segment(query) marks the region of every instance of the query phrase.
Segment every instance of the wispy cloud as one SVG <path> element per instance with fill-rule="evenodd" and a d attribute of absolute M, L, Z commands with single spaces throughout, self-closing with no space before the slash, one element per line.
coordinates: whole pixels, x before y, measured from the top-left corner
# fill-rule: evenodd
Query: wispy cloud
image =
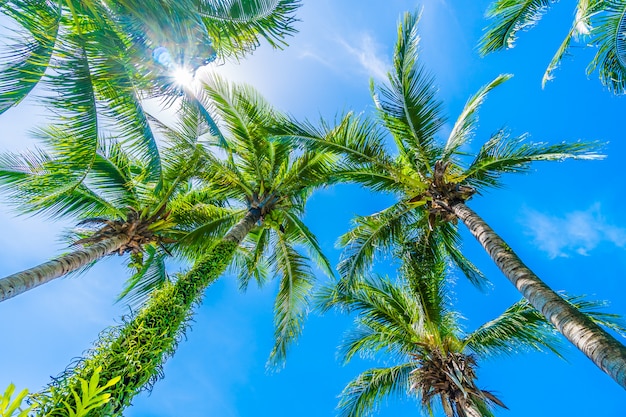
<path fill-rule="evenodd" d="M 560 216 L 551 215 L 532 210 L 527 210 L 524 221 L 529 229 L 528 233 L 533 239 L 534 244 L 541 250 L 545 251 L 550 258 L 567 257 L 574 254 L 587 255 L 602 243 L 610 243 L 621 248 L 626 248 L 626 229 L 610 223 L 602 214 L 600 204 L 596 203 L 585 211 L 573 211 Z"/>
<path fill-rule="evenodd" d="M 382 46 L 370 35 L 366 33 L 362 33 L 357 37 L 355 42 L 349 42 L 342 38 L 337 40 L 348 53 L 358 60 L 360 67 L 366 74 L 379 80 L 385 80 L 389 66 L 382 52 Z"/>

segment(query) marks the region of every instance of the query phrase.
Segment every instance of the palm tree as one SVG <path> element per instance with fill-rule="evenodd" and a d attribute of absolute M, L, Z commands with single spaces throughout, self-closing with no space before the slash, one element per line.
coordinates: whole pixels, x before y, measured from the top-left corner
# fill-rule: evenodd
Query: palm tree
<path fill-rule="evenodd" d="M 372 86 L 379 121 L 392 137 L 396 148 L 393 154 L 387 149 L 384 132 L 377 123 L 349 114 L 326 140 L 320 140 L 312 128 L 302 129 L 294 124 L 289 139 L 321 149 L 345 154 L 343 168 L 335 172 L 336 178 L 363 184 L 377 191 L 385 191 L 398 196 L 398 202 L 374 215 L 356 218 L 356 227 L 339 240 L 346 248 L 339 270 L 344 280 L 349 283 L 369 266 L 375 254 L 389 249 L 400 231 L 413 230 L 417 240 L 424 233 L 475 283 L 480 285 L 485 278 L 458 250 L 459 237 L 455 222 L 460 219 L 481 244 L 508 279 L 537 310 L 599 367 L 626 389 L 626 347 L 566 302 L 526 267 L 512 250 L 465 202 L 484 188 L 501 186 L 500 177 L 503 173 L 525 172 L 533 161 L 601 158 L 595 151 L 597 144 L 580 143 L 548 145 L 527 143 L 525 135 L 513 137 L 505 130 L 498 131 L 483 145 L 470 162 L 466 164 L 467 153 L 459 149 L 471 139 L 476 123 L 476 113 L 488 92 L 510 77 L 500 76 L 479 90 L 467 103 L 444 144 L 435 141 L 445 121 L 432 79 L 417 62 L 417 16 L 407 13 L 401 25 L 388 85 Z"/>
<path fill-rule="evenodd" d="M 583 43 L 584 45 L 597 47 L 597 51 L 587 70 L 589 75 L 597 69 L 602 83 L 615 93 L 620 94 L 626 91 L 626 26 L 626 0 L 580 0 L 576 3 L 574 20 L 568 33 L 549 64 L 542 81 L 543 85 L 553 77 L 553 72 L 558 66 L 563 57 L 567 54 L 572 41 Z M 500 50 L 512 48 L 519 32 L 530 28 L 536 24 L 554 1 L 546 0 L 495 0 L 488 9 L 487 16 L 492 21 L 480 41 L 480 50 L 483 55 Z"/>
<path fill-rule="evenodd" d="M 161 366 L 166 358 L 174 353 L 177 343 L 186 327 L 193 308 L 199 302 L 206 287 L 218 278 L 230 263 L 241 273 L 241 284 L 244 288 L 251 277 L 263 278 L 263 270 L 269 270 L 281 279 L 275 304 L 275 345 L 270 355 L 270 364 L 277 365 L 284 359 L 288 344 L 299 336 L 307 310 L 309 296 L 315 276 L 307 261 L 312 257 L 327 274 L 333 273 L 314 236 L 301 219 L 306 201 L 313 189 L 326 184 L 337 157 L 321 152 L 298 152 L 288 142 L 271 141 L 270 127 L 280 126 L 286 118 L 271 107 L 253 90 L 244 86 L 231 86 L 217 77 L 205 86 L 201 100 L 184 107 L 183 116 L 195 121 L 204 114 L 210 114 L 209 126 L 218 119 L 223 135 L 206 137 L 206 146 L 215 151 L 196 178 L 199 182 L 180 204 L 189 206 L 186 213 L 188 233 L 181 241 L 181 250 L 198 259 L 191 270 L 154 292 L 144 307 L 135 315 L 126 319 L 124 325 L 110 329 L 102 334 L 92 351 L 52 382 L 47 390 L 33 400 L 39 405 L 43 415 L 55 415 L 58 404 L 74 402 L 72 391 L 77 391 L 80 381 L 99 367 L 103 369 L 101 377 L 120 376 L 123 381 L 111 389 L 112 399 L 106 409 L 94 410 L 91 415 L 119 415 L 136 393 L 151 386 L 161 375 Z M 211 224 L 204 221 L 205 214 L 202 202 L 207 196 L 227 201 L 233 206 L 232 215 L 215 218 Z M 242 248 L 245 255 L 234 258 L 237 248 Z M 198 103 L 204 103 L 203 111 L 199 111 Z M 299 248 L 307 249 L 308 256 L 304 255 Z"/>
<path fill-rule="evenodd" d="M 204 149 L 191 142 L 184 142 L 179 137 L 176 145 L 165 146 L 150 158 L 139 158 L 114 139 L 110 139 L 98 149 L 90 170 L 86 170 L 64 152 L 74 141 L 54 127 L 39 133 L 52 151 L 37 150 L 20 154 L 5 154 L 0 157 L 0 182 L 10 203 L 22 214 L 42 214 L 54 219 L 69 219 L 77 222 L 78 229 L 72 236 L 73 251 L 45 263 L 0 279 L 0 302 L 74 271 L 80 271 L 106 255 L 131 253 L 130 263 L 140 269 L 130 282 L 140 286 L 148 285 L 140 282 L 151 268 L 155 268 L 170 251 L 166 248 L 180 239 L 187 232 L 176 225 L 176 219 L 180 214 L 172 215 L 171 204 L 173 199 L 178 198 L 188 190 L 188 180 L 203 161 Z M 152 275 L 148 287 L 163 279 Z M 156 171 L 149 160 L 159 160 Z M 143 260 L 144 251 L 149 254 L 149 259 Z"/>
<path fill-rule="evenodd" d="M 65 151 L 75 164 L 80 163 L 85 170 L 89 169 L 100 146 L 100 131 L 114 128 L 138 151 L 145 155 L 154 154 L 157 148 L 156 140 L 149 129 L 148 118 L 142 108 L 142 100 L 151 97 L 178 97 L 180 88 L 175 81 L 175 70 L 191 71 L 214 59 L 238 59 L 255 49 L 263 39 L 276 48 L 285 45 L 284 37 L 294 33 L 294 12 L 299 6 L 298 0 L 214 0 L 208 1 L 186 0 L 178 1 L 94 0 L 86 1 L 64 0 L 57 2 L 21 0 L 0 2 L 0 12 L 14 23 L 16 33 L 11 44 L 0 57 L 0 114 L 19 103 L 32 92 L 35 85 L 42 85 L 40 101 L 50 107 L 59 124 L 58 129 L 72 136 L 76 142 Z M 158 169 L 159 160 L 151 160 L 153 170 Z"/>
<path fill-rule="evenodd" d="M 504 403 L 491 392 L 479 388 L 476 382 L 478 363 L 498 355 L 513 355 L 523 351 L 548 349 L 559 355 L 556 333 L 543 317 L 524 300 L 513 304 L 499 316 L 467 334 L 462 331 L 458 313 L 452 309 L 445 274 L 445 264 L 427 241 L 416 243 L 404 252 L 398 280 L 394 282 L 380 276 L 357 279 L 350 287 L 340 284 L 325 288 L 320 294 L 319 305 L 322 310 L 337 308 L 348 313 L 356 313 L 354 330 L 349 333 L 340 348 L 346 363 L 357 355 L 369 358 L 382 356 L 386 367 L 370 369 L 360 374 L 347 385 L 340 396 L 339 410 L 342 417 L 358 417 L 370 414 L 388 396 L 406 396 L 420 399 L 425 415 L 433 416 L 433 407 L 438 401 L 447 417 L 491 417 L 493 406 L 505 407 Z M 616 316 L 600 313 L 596 318 L 600 322 L 614 326 Z M 579 308 L 592 311 L 597 304 L 579 299 L 573 299 Z"/>

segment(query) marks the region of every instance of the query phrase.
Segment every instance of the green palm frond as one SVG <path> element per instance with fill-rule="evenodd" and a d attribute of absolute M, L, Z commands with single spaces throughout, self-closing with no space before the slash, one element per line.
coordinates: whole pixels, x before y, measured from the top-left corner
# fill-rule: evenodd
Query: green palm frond
<path fill-rule="evenodd" d="M 499 76 L 488 84 L 484 86 L 473 96 L 469 99 L 460 115 L 454 125 L 446 143 L 440 159 L 446 161 L 457 151 L 460 146 L 468 143 L 472 136 L 477 124 L 477 112 L 489 92 L 494 88 L 513 77 L 509 74 Z"/>
<path fill-rule="evenodd" d="M 259 45 L 261 38 L 273 47 L 280 48 L 286 45 L 285 37 L 292 35 L 297 31 L 293 25 L 297 20 L 294 15 L 300 4 L 300 0 L 262 0 L 218 1 L 213 0 L 206 2 L 198 2 L 198 11 L 204 16 L 203 21 L 208 34 L 212 40 L 218 53 L 225 57 L 239 58 L 250 52 Z"/>
<path fill-rule="evenodd" d="M 514 355 L 525 350 L 535 350 L 542 351 L 546 348 L 561 357 L 559 351 L 561 347 L 554 328 L 546 322 L 544 317 L 539 313 L 525 300 L 521 300 L 508 308 L 497 318 L 486 323 L 481 326 L 465 338 L 464 344 L 481 357 L 502 354 Z"/>
<path fill-rule="evenodd" d="M 298 242 L 304 246 L 308 253 L 308 257 L 314 260 L 318 266 L 327 276 L 332 277 L 334 276 L 334 272 L 328 259 L 323 252 L 315 236 L 301 219 L 290 212 L 286 212 L 284 217 L 287 224 L 283 229 L 292 231 Z"/>
<path fill-rule="evenodd" d="M 598 70 L 601 81 L 605 85 L 614 93 L 620 94 L 626 92 L 626 1 L 620 0 L 602 1 L 602 10 L 593 21 L 592 38 L 593 43 L 599 46 L 596 54 L 587 69 L 588 73 Z"/>
<path fill-rule="evenodd" d="M 556 0 L 496 0 L 489 7 L 487 11 L 487 17 L 493 21 L 487 28 L 486 32 L 479 42 L 479 51 L 484 55 L 496 51 L 513 47 L 518 32 L 529 29 L 537 23 L 551 4 L 556 2 Z"/>
<path fill-rule="evenodd" d="M 416 324 L 421 334 L 426 331 L 425 327 L 437 327 L 439 332 L 444 336 L 451 331 L 457 329 L 455 324 L 449 321 L 450 315 L 447 309 L 449 302 L 446 285 L 445 274 L 446 266 L 441 253 L 436 249 L 437 243 L 430 233 L 428 236 L 422 236 L 420 240 L 414 244 L 407 244 L 405 252 L 401 254 L 403 260 L 400 271 L 403 281 L 407 282 L 413 296 L 418 299 L 420 311 Z"/>
<path fill-rule="evenodd" d="M 600 310 L 608 307 L 609 303 L 605 301 L 597 300 L 588 300 L 585 295 L 573 296 L 565 294 L 562 294 L 567 301 L 577 309 L 585 314 L 594 322 L 599 325 L 610 329 L 618 333 L 623 337 L 626 337 L 626 324 L 624 318 L 620 315 L 603 311 Z"/>
<path fill-rule="evenodd" d="M 130 160 L 129 155 L 124 152 L 119 143 L 112 142 L 102 152 L 98 152 L 92 168 L 87 177 L 85 183 L 98 191 L 101 196 L 112 205 L 118 207 L 136 207 L 140 206 L 140 197 L 135 186 L 136 176 L 137 170 L 141 170 L 141 167 L 136 165 Z M 139 175 L 139 181 L 144 181 L 145 179 L 143 175 Z"/>
<path fill-rule="evenodd" d="M 165 261 L 170 255 L 161 248 L 150 245 L 145 248 L 145 252 L 138 254 L 131 258 L 131 262 L 128 266 L 135 272 L 127 281 L 124 288 L 118 297 L 118 301 L 123 301 L 133 307 L 137 308 L 145 303 L 152 292 L 171 280 L 166 270 Z"/>
<path fill-rule="evenodd" d="M 466 257 L 460 249 L 461 242 L 461 238 L 456 225 L 449 223 L 441 223 L 435 231 L 437 237 L 444 249 L 446 254 L 456 267 L 458 267 L 474 286 L 481 290 L 488 288 L 489 282 L 482 272 Z"/>
<path fill-rule="evenodd" d="M 239 248 L 235 255 L 232 267 L 233 272 L 238 273 L 239 289 L 242 291 L 246 291 L 249 285 L 250 280 L 254 278 L 259 288 L 264 285 L 269 275 L 270 267 L 268 264 L 266 255 L 268 251 L 272 231 L 268 228 L 259 228 L 250 232 L 243 244 Z"/>
<path fill-rule="evenodd" d="M 383 132 L 373 121 L 348 112 L 335 126 L 329 126 L 327 122 L 321 120 L 319 128 L 308 122 L 299 123 L 294 120 L 282 120 L 280 125 L 271 134 L 278 140 L 287 141 L 295 146 L 302 146 L 311 151 L 336 153 L 342 155 L 348 162 L 357 166 L 367 164 L 387 166 L 392 164 L 393 159 L 385 148 Z"/>
<path fill-rule="evenodd" d="M 424 321 L 424 310 L 420 299 L 416 298 L 404 287 L 391 283 L 388 279 L 380 277 L 369 277 L 360 279 L 349 287 L 339 282 L 332 287 L 325 287 L 317 298 L 317 305 L 323 310 L 337 308 L 349 313 L 354 312 L 358 313 L 356 320 L 357 330 L 349 335 L 343 343 L 340 349 L 344 354 L 344 361 L 348 361 L 357 353 L 364 355 L 374 355 L 381 349 L 407 353 L 412 351 L 420 337 L 423 328 L 417 324 Z"/>
<path fill-rule="evenodd" d="M 483 325 L 466 337 L 464 342 L 468 347 L 481 356 L 492 356 L 502 354 L 514 355 L 523 350 L 540 350 L 547 349 L 560 356 L 562 347 L 559 336 L 555 328 L 525 300 L 521 300 L 510 307 L 499 317 Z M 586 315 L 597 324 L 611 329 L 623 335 L 626 334 L 622 317 L 618 315 L 601 311 L 608 304 L 605 302 L 585 299 L 585 296 L 571 296 L 563 294 L 567 302 Z"/>
<path fill-rule="evenodd" d="M 561 143 L 552 145 L 540 143 L 528 143 L 526 135 L 511 137 L 508 132 L 501 130 L 492 136 L 480 149 L 471 165 L 463 172 L 463 177 L 466 182 L 478 189 L 486 186 L 495 187 L 500 186 L 499 178 L 504 173 L 519 173 L 529 171 L 530 163 L 536 161 L 561 161 L 567 159 L 581 159 L 586 160 L 603 159 L 604 155 L 597 152 L 602 146 L 597 142 L 587 142 Z"/>
<path fill-rule="evenodd" d="M 174 222 L 184 231 L 178 239 L 178 243 L 175 249 L 191 259 L 197 258 L 198 254 L 203 254 L 222 236 L 245 215 L 244 210 L 236 210 L 228 209 L 210 204 L 196 204 L 191 207 L 183 205 L 178 201 L 174 201 L 170 206 Z"/>
<path fill-rule="evenodd" d="M 275 234 L 276 237 L 273 242 L 273 252 L 268 261 L 280 275 L 280 283 L 274 306 L 275 316 L 274 320 L 275 326 L 275 344 L 270 355 L 268 365 L 275 366 L 282 364 L 286 357 L 287 347 L 300 335 L 304 321 L 308 313 L 308 305 L 314 280 L 314 275 L 305 257 L 298 253 L 291 245 L 288 240 L 288 236 L 284 236 L 280 234 Z"/>
<path fill-rule="evenodd" d="M 576 21 L 565 38 L 557 50 L 557 51 L 551 60 L 543 76 L 542 81 L 542 88 L 544 88 L 548 81 L 552 80 L 554 71 L 557 69 L 561 61 L 568 51 L 572 40 L 575 35 L 576 25 Z"/>
<path fill-rule="evenodd" d="M 310 190 L 314 187 L 326 186 L 332 182 L 332 177 L 337 166 L 338 156 L 333 154 L 322 152 L 307 152 L 293 159 L 289 166 L 277 167 L 285 173 L 275 172 L 275 187 L 285 190 L 285 194 L 298 195 L 306 190 Z M 286 151 L 283 155 L 287 156 L 289 155 Z M 306 183 L 306 187 L 302 186 Z"/>
<path fill-rule="evenodd" d="M 362 217 L 357 217 L 352 221 L 355 225 L 350 231 L 340 237 L 338 242 L 344 249 L 341 260 L 337 268 L 344 282 L 350 283 L 364 273 L 371 264 L 374 257 L 391 253 L 392 248 L 400 240 L 400 236 L 404 236 L 405 225 L 413 223 L 416 213 L 412 206 L 400 202 L 374 215 Z"/>
<path fill-rule="evenodd" d="M 412 151 L 410 162 L 415 165 L 416 172 L 422 172 L 424 166 L 428 169 L 434 164 L 437 150 L 433 141 L 436 134 L 445 122 L 442 112 L 442 104 L 436 97 L 436 90 L 433 77 L 427 74 L 424 68 L 417 63 L 419 37 L 417 27 L 419 15 L 406 13 L 398 29 L 398 39 L 394 54 L 394 72 L 389 74 L 389 86 L 382 86 L 375 90 L 374 97 L 381 119 L 394 137 L 398 148 L 402 155 Z"/>
<path fill-rule="evenodd" d="M 107 201 L 83 184 L 76 185 L 71 179 L 76 176 L 66 164 L 53 159 L 49 154 L 40 150 L 15 154 L 5 154 L 0 156 L 0 182 L 5 190 L 5 195 L 9 202 L 24 213 L 38 213 L 55 218 L 65 216 L 72 216 L 76 218 L 95 217 L 110 213 L 119 213 L 119 211 Z"/>
<path fill-rule="evenodd" d="M 409 380 L 410 374 L 414 367 L 412 363 L 406 363 L 401 365 L 385 368 L 374 368 L 364 372 L 358 376 L 348 384 L 341 394 L 339 406 L 341 417 L 358 417 L 370 415 L 379 405 L 382 399 L 388 396 L 403 396 L 408 392 Z"/>
<path fill-rule="evenodd" d="M 11 18 L 30 35 L 27 39 L 18 39 L 2 52 L 0 56 L 0 114 L 22 101 L 42 78 L 50 62 L 59 28 L 61 13 L 60 7 L 53 8 L 46 2 L 35 2 L 21 0 L 7 1 L 0 4 L 0 12 Z"/>

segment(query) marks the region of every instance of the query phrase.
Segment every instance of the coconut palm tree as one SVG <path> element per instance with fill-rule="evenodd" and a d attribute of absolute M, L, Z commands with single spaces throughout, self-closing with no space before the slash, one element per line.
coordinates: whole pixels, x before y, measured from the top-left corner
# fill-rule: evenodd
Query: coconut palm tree
<path fill-rule="evenodd" d="M 437 401 L 447 417 L 490 417 L 494 406 L 505 407 L 504 403 L 491 392 L 479 388 L 476 380 L 478 364 L 497 355 L 511 355 L 530 350 L 550 350 L 558 354 L 559 342 L 553 327 L 525 300 L 515 303 L 496 318 L 467 334 L 461 329 L 459 313 L 452 309 L 444 262 L 425 240 L 405 248 L 398 280 L 394 281 L 379 276 L 360 278 L 350 286 L 338 285 L 326 287 L 320 294 L 319 305 L 322 310 L 336 308 L 348 313 L 355 313 L 355 328 L 348 333 L 340 348 L 346 363 L 356 356 L 367 358 L 380 357 L 385 363 L 385 367 L 369 369 L 360 374 L 347 385 L 340 396 L 339 410 L 342 417 L 360 417 L 374 412 L 385 397 L 406 397 L 420 399 L 425 415 L 432 416 Z M 594 311 L 597 303 L 573 299 L 579 308 Z M 601 314 L 595 318 L 602 323 L 614 325 L 615 315 Z"/>
<path fill-rule="evenodd" d="M 161 263 L 172 245 L 187 232 L 175 223 L 179 213 L 172 214 L 171 202 L 189 190 L 188 181 L 203 162 L 204 149 L 195 143 L 182 140 L 182 134 L 169 138 L 178 141 L 158 150 L 158 154 L 150 159 L 159 161 L 156 172 L 147 160 L 136 157 L 117 140 L 110 138 L 106 143 L 102 141 L 90 169 L 86 172 L 82 166 L 66 154 L 66 150 L 74 141 L 55 127 L 40 131 L 40 136 L 48 144 L 49 151 L 38 150 L 17 154 L 8 153 L 0 156 L 0 185 L 9 202 L 22 214 L 42 214 L 52 219 L 68 219 L 77 223 L 77 230 L 71 236 L 72 248 L 70 252 L 45 263 L 0 279 L 0 302 L 74 271 L 80 271 L 106 255 L 130 253 L 130 263 L 140 269 L 130 282 L 137 284 L 145 278 L 147 272 Z M 151 274 L 151 285 L 163 279 Z M 146 263 L 143 259 L 144 251 L 150 255 Z"/>
<path fill-rule="evenodd" d="M 455 224 L 460 219 L 480 243 L 507 278 L 538 311 L 599 367 L 626 389 L 626 349 L 621 343 L 574 308 L 553 291 L 523 263 L 506 243 L 473 211 L 465 204 L 468 199 L 488 187 L 501 186 L 501 174 L 525 172 L 533 161 L 560 161 L 566 159 L 597 159 L 596 144 L 579 142 L 550 145 L 528 143 L 525 136 L 513 137 L 505 130 L 498 131 L 480 148 L 471 161 L 467 161 L 468 154 L 462 147 L 472 138 L 476 123 L 477 111 L 487 93 L 510 77 L 500 76 L 479 90 L 467 103 L 445 142 L 438 142 L 437 137 L 445 123 L 432 78 L 417 61 L 418 36 L 416 15 L 406 13 L 400 28 L 388 85 L 372 86 L 379 124 L 370 120 L 362 120 L 351 114 L 346 116 L 340 126 L 322 141 L 311 127 L 304 129 L 293 123 L 291 136 L 285 139 L 299 142 L 318 149 L 334 151 L 345 155 L 344 167 L 335 172 L 335 178 L 360 183 L 377 191 L 385 191 L 398 196 L 398 201 L 390 207 L 370 216 L 356 218 L 356 227 L 339 240 L 346 248 L 339 270 L 344 280 L 349 283 L 370 265 L 375 254 L 389 250 L 395 236 L 404 230 L 413 230 L 417 237 L 426 233 L 473 282 L 480 284 L 485 278 L 460 252 L 457 244 L 461 241 Z M 390 153 L 381 124 L 391 136 L 396 149 Z"/>
<path fill-rule="evenodd" d="M 578 0 L 575 7 L 575 16 L 570 29 L 548 66 L 542 81 L 543 85 L 553 77 L 553 73 L 562 59 L 568 52 L 572 41 L 596 47 L 597 51 L 587 70 L 588 75 L 597 70 L 602 83 L 615 93 L 620 94 L 626 92 L 626 20 L 626 0 Z M 483 55 L 500 50 L 512 48 L 519 32 L 530 28 L 536 24 L 555 1 L 545 0 L 496 0 L 488 7 L 487 16 L 492 21 L 480 41 L 480 50 Z"/>
<path fill-rule="evenodd" d="M 206 84 L 201 99 L 184 108 L 184 114 L 192 113 L 191 120 L 207 113 L 211 115 L 210 122 L 218 119 L 223 136 L 209 136 L 205 145 L 214 151 L 197 175 L 195 188 L 180 205 L 190 204 L 186 215 L 188 231 L 180 246 L 185 253 L 194 254 L 198 260 L 191 269 L 152 294 L 148 302 L 136 315 L 125 319 L 125 324 L 106 331 L 90 352 L 51 384 L 47 390 L 33 400 L 39 404 L 43 415 L 55 415 L 57 405 L 74 402 L 72 392 L 80 387 L 80 380 L 101 366 L 104 380 L 112 375 L 122 377 L 122 382 L 111 389 L 112 399 L 104 409 L 94 410 L 91 415 L 119 415 L 136 393 L 151 386 L 161 375 L 162 362 L 173 353 L 195 305 L 199 303 L 206 287 L 217 279 L 230 263 L 241 273 L 241 284 L 244 288 L 251 277 L 263 278 L 262 270 L 267 270 L 280 279 L 275 305 L 275 345 L 270 355 L 270 364 L 278 364 L 284 359 L 288 343 L 299 337 L 315 275 L 307 262 L 311 257 L 328 275 L 333 273 L 314 236 L 301 219 L 307 198 L 315 188 L 326 184 L 337 157 L 323 152 L 299 152 L 286 141 L 271 141 L 270 127 L 280 126 L 286 117 L 274 109 L 249 87 L 231 85 L 216 77 Z M 204 217 L 202 202 L 208 196 L 230 202 L 234 214 L 215 219 L 212 224 L 200 220 L 202 226 L 194 227 L 194 223 Z M 233 258 L 237 248 L 243 248 L 245 256 Z M 197 103 L 206 103 L 201 113 Z M 301 248 L 308 250 L 308 256 L 302 253 Z"/>

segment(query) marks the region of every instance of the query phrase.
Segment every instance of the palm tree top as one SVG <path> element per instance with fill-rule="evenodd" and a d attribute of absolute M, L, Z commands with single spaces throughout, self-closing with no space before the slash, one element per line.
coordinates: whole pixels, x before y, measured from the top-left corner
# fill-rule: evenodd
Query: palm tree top
<path fill-rule="evenodd" d="M 532 162 L 571 159 L 600 159 L 599 144 L 583 142 L 550 144 L 529 142 L 527 135 L 513 136 L 505 129 L 497 130 L 476 152 L 467 152 L 476 133 L 479 107 L 493 89 L 510 79 L 512 75 L 501 75 L 479 89 L 467 102 L 446 138 L 442 138 L 442 128 L 446 120 L 433 78 L 418 60 L 418 14 L 406 13 L 399 25 L 397 42 L 394 49 L 393 64 L 386 83 L 372 83 L 371 89 L 376 108 L 375 118 L 348 113 L 338 126 L 322 140 L 294 128 L 293 139 L 309 149 L 325 150 L 343 155 L 341 166 L 333 175 L 336 180 L 360 183 L 376 191 L 384 191 L 397 196 L 398 201 L 388 208 L 371 216 L 356 218 L 354 229 L 340 238 L 340 244 L 346 247 L 339 272 L 350 281 L 365 270 L 375 253 L 390 251 L 396 235 L 403 229 L 414 230 L 417 235 L 410 238 L 418 241 L 421 233 L 429 234 L 434 241 L 440 242 L 450 258 L 474 284 L 483 285 L 485 279 L 478 269 L 465 258 L 457 248 L 460 239 L 449 208 L 456 202 L 463 202 L 489 188 L 502 186 L 502 174 L 527 172 Z"/>
<path fill-rule="evenodd" d="M 461 323 L 462 316 L 454 309 L 445 262 L 435 256 L 439 252 L 422 244 L 411 243 L 402 247 L 402 251 L 395 253 L 402 259 L 398 277 L 394 279 L 375 275 L 362 276 L 349 286 L 340 281 L 323 288 L 317 301 L 318 307 L 323 311 L 333 308 L 355 315 L 354 328 L 347 334 L 340 348 L 345 362 L 349 361 L 356 355 L 369 359 L 375 358 L 385 363 L 385 367 L 369 369 L 353 379 L 341 394 L 339 407 L 341 416 L 351 417 L 369 415 L 386 396 L 419 398 L 426 413 L 430 413 L 438 399 L 447 416 L 492 416 L 492 406 L 506 407 L 493 393 L 478 388 L 476 383 L 478 362 L 500 356 L 516 355 L 526 351 L 550 351 L 560 356 L 561 345 L 555 329 L 525 300 L 515 303 L 498 316 L 470 332 L 465 332 Z M 618 316 L 598 312 L 599 303 L 585 300 L 580 297 L 568 297 L 569 301 L 582 311 L 591 314 L 597 322 L 621 329 Z M 469 408 L 473 408 L 479 414 L 471 414 Z"/>

